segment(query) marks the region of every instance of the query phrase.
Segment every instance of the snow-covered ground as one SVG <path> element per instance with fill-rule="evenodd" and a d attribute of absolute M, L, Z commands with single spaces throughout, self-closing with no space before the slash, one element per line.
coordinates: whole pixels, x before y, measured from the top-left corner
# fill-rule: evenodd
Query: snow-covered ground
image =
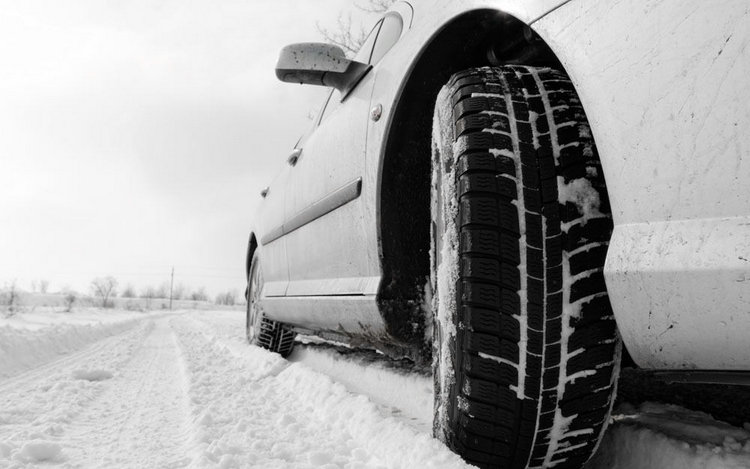
<path fill-rule="evenodd" d="M 0 468 L 87 467 L 177 468 L 181 467 L 338 468 L 459 468 L 468 466 L 430 436 L 432 413 L 432 380 L 427 374 L 371 359 L 368 354 L 340 354 L 334 349 L 300 345 L 289 360 L 245 344 L 242 312 L 181 311 L 170 315 L 90 310 L 77 313 L 37 313 L 0 320 Z M 597 455 L 587 469 L 750 468 L 750 432 L 714 420 L 704 414 L 662 404 L 644 404 L 639 407 L 620 406 Z"/>

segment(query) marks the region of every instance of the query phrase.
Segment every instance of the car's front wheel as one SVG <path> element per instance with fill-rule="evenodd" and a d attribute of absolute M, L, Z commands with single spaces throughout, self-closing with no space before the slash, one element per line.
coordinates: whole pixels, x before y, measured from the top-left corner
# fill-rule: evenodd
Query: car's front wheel
<path fill-rule="evenodd" d="M 468 70 L 454 75 L 441 92 L 436 106 L 433 136 L 432 231 L 433 309 L 436 317 L 433 368 L 435 379 L 435 435 L 468 461 L 481 467 L 522 468 L 579 468 L 591 457 L 608 422 L 619 368 L 620 344 L 602 273 L 612 224 L 601 168 L 585 115 L 570 80 L 562 73 L 546 68 L 506 66 Z"/>
<path fill-rule="evenodd" d="M 249 343 L 280 354 L 285 358 L 292 352 L 296 333 L 282 324 L 267 318 L 263 312 L 260 302 L 263 280 L 258 251 L 253 254 L 248 284 L 246 324 L 246 335 Z"/>

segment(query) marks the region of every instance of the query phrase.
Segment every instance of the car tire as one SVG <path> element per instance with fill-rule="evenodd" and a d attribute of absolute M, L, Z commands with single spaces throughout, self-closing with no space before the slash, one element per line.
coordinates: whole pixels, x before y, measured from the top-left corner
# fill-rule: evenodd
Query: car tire
<path fill-rule="evenodd" d="M 248 282 L 246 321 L 246 335 L 249 343 L 280 354 L 283 357 L 287 357 L 292 351 L 294 346 L 295 332 L 281 323 L 268 319 L 263 312 L 259 302 L 263 283 L 262 271 L 257 250 L 253 255 Z"/>
<path fill-rule="evenodd" d="M 603 175 L 588 124 L 573 86 L 565 74 L 548 68 L 504 66 L 466 70 L 454 75 L 437 98 L 433 131 L 432 238 L 431 260 L 434 316 L 433 365 L 435 384 L 434 435 L 469 462 L 480 467 L 523 468 L 579 468 L 592 456 L 607 425 L 616 390 L 621 346 L 602 273 L 612 224 Z"/>

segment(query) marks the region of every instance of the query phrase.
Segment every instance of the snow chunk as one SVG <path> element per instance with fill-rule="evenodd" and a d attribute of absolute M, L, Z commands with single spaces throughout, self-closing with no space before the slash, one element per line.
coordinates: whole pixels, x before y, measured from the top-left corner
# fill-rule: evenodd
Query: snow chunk
<path fill-rule="evenodd" d="M 74 371 L 73 371 L 72 375 L 74 379 L 90 381 L 90 382 L 107 380 L 112 378 L 113 374 L 109 371 L 101 369 L 79 369 Z"/>
<path fill-rule="evenodd" d="M 309 460 L 310 464 L 317 466 L 321 466 L 327 464 L 332 461 L 333 457 L 331 453 L 323 452 L 314 452 L 309 455 Z"/>
<path fill-rule="evenodd" d="M 672 469 L 730 469 L 750 467 L 750 432 L 716 420 L 705 413 L 687 410 L 678 406 L 653 403 L 645 403 L 637 408 L 623 403 L 612 417 L 615 422 L 605 436 L 599 451 L 586 467 L 590 469 L 636 469 L 649 468 Z"/>
<path fill-rule="evenodd" d="M 211 414 L 207 412 L 205 412 L 198 418 L 197 423 L 204 426 L 209 426 L 213 425 L 214 421 L 214 420 Z"/>
<path fill-rule="evenodd" d="M 10 455 L 12 451 L 13 448 L 9 443 L 0 441 L 0 458 L 8 458 Z"/>
<path fill-rule="evenodd" d="M 572 180 L 566 184 L 562 176 L 558 176 L 558 186 L 559 200 L 561 203 L 570 202 L 576 205 L 585 222 L 592 218 L 604 216 L 599 210 L 600 204 L 599 192 L 592 186 L 591 181 L 585 178 L 581 178 Z"/>
<path fill-rule="evenodd" d="M 19 453 L 19 457 L 28 461 L 35 461 L 39 462 L 44 461 L 56 461 L 62 450 L 61 446 L 53 442 L 37 440 L 26 443 L 21 449 Z"/>
<path fill-rule="evenodd" d="M 706 413 L 690 410 L 674 405 L 646 402 L 636 409 L 631 406 L 623 405 L 613 417 L 614 421 L 620 421 L 624 423 L 632 423 L 636 422 L 640 425 L 655 429 L 674 438 L 697 444 L 709 443 L 718 446 L 722 445 L 728 437 L 736 441 L 750 441 L 750 432 L 744 429 L 716 420 Z"/>

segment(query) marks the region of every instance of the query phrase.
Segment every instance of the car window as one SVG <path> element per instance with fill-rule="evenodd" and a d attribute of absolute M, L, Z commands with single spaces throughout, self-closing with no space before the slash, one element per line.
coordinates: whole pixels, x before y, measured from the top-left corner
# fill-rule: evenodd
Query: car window
<path fill-rule="evenodd" d="M 403 22 L 400 16 L 394 13 L 390 13 L 385 16 L 382 22 L 369 63 L 374 65 L 390 50 L 400 37 L 403 29 Z"/>
<path fill-rule="evenodd" d="M 378 36 L 379 31 L 384 20 L 380 20 L 373 28 L 370 33 L 365 40 L 357 53 L 352 60 L 359 62 L 369 64 L 372 51 L 374 45 Z"/>
<path fill-rule="evenodd" d="M 340 96 L 340 91 L 335 88 L 332 88 L 331 91 L 326 99 L 324 106 L 325 106 L 318 122 L 318 125 L 335 109 L 337 108 L 341 101 Z"/>

